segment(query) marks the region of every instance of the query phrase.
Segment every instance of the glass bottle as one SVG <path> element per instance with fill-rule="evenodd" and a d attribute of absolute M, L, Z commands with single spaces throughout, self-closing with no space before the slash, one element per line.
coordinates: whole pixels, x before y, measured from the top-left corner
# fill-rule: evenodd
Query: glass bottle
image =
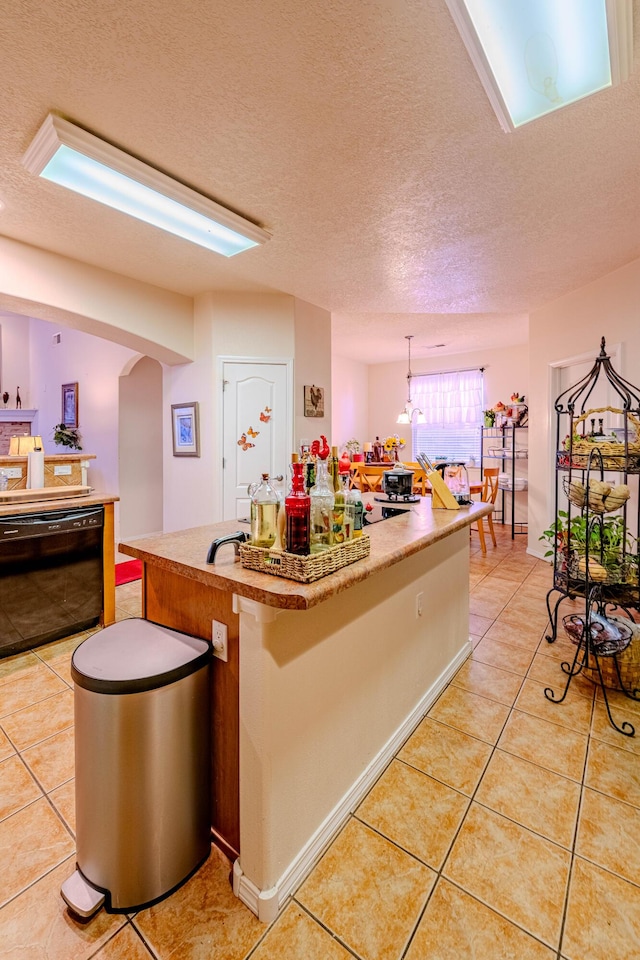
<path fill-rule="evenodd" d="M 335 500 L 333 485 L 329 478 L 326 460 L 318 458 L 316 465 L 316 477 L 315 484 L 310 491 L 311 513 L 310 547 L 312 553 L 327 549 L 332 545 L 333 539 L 332 523 Z"/>
<path fill-rule="evenodd" d="M 277 518 L 280 505 L 280 500 L 276 491 L 271 485 L 268 473 L 263 473 L 261 481 L 257 484 L 250 485 L 248 489 L 251 499 L 250 515 L 251 531 L 251 542 L 255 547 L 270 548 L 275 542 L 277 531 Z"/>
<path fill-rule="evenodd" d="M 332 528 L 334 543 L 342 543 L 352 539 L 354 527 L 354 504 L 348 501 L 348 494 L 349 474 L 343 474 L 339 476 L 340 489 L 335 492 L 335 500 L 333 512 L 333 519 Z"/>
<path fill-rule="evenodd" d="M 296 462 L 291 464 L 293 473 L 291 490 L 285 500 L 286 526 L 286 548 L 287 552 L 300 555 L 306 555 L 310 553 L 310 497 L 305 491 L 304 463 Z"/>
<path fill-rule="evenodd" d="M 338 450 L 337 446 L 331 446 L 331 455 L 329 459 L 328 471 L 332 479 L 334 490 L 334 492 L 338 492 L 341 487 L 340 481 L 339 466 Z"/>
<path fill-rule="evenodd" d="M 353 505 L 354 510 L 353 527 L 353 539 L 361 537 L 363 533 L 364 517 L 364 505 L 360 490 L 357 486 L 347 491 L 347 502 Z"/>
<path fill-rule="evenodd" d="M 383 446 L 378 436 L 377 435 L 375 441 L 373 445 L 373 462 L 382 462 L 383 456 Z"/>

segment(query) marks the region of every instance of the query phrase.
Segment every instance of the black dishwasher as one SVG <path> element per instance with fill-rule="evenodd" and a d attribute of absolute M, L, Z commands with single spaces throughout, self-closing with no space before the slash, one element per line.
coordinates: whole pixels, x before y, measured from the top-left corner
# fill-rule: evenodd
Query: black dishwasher
<path fill-rule="evenodd" d="M 104 510 L 100 506 L 0 517 L 0 658 L 88 629 L 99 622 L 103 605 L 103 540 Z"/>

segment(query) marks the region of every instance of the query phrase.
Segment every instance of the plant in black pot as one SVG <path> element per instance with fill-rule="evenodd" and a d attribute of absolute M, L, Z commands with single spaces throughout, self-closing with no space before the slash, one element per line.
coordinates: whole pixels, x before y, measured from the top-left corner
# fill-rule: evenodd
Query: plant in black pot
<path fill-rule="evenodd" d="M 55 444 L 77 450 L 82 450 L 81 442 L 81 437 L 78 429 L 68 426 L 63 423 L 55 425 L 53 436 Z"/>

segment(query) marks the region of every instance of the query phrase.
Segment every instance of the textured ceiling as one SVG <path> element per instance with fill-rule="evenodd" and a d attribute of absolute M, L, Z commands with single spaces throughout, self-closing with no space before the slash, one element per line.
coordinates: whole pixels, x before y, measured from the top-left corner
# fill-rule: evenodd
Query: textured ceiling
<path fill-rule="evenodd" d="M 1 234 L 191 296 L 209 289 L 283 291 L 330 310 L 335 316 L 334 351 L 373 363 L 405 358 L 404 334 L 415 334 L 415 356 L 427 355 L 430 344 L 445 342 L 447 353 L 526 340 L 526 312 L 640 256 L 640 70 L 628 82 L 509 134 L 503 134 L 442 0 L 236 0 L 232 3 L 164 0 L 16 0 L 4 5 L 0 111 L 0 230 Z M 229 261 L 118 214 L 34 177 L 21 166 L 21 157 L 47 113 L 53 110 L 264 226 L 274 239 Z M 640 18 L 634 2 L 636 36 Z"/>

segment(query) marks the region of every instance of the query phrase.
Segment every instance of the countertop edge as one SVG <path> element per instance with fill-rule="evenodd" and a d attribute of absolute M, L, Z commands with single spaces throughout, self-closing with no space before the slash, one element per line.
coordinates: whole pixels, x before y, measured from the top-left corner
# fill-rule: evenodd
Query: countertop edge
<path fill-rule="evenodd" d="M 22 502 L 8 502 L 0 505 L 0 518 L 31 513 L 40 513 L 63 509 L 78 509 L 84 506 L 94 506 L 98 504 L 116 503 L 121 498 L 117 495 L 107 494 L 96 490 L 86 495 L 66 497 L 44 500 L 33 500 Z"/>
<path fill-rule="evenodd" d="M 400 562 L 474 523 L 494 509 L 490 504 L 475 502 L 472 506 L 459 511 L 433 511 L 425 504 L 412 514 L 412 521 L 398 516 L 368 528 L 371 539 L 371 552 L 369 556 L 316 581 L 307 584 L 243 568 L 238 562 L 222 561 L 210 566 L 203 560 L 194 560 L 193 555 L 204 557 L 211 540 L 235 531 L 238 527 L 238 521 L 229 521 L 158 536 L 145 537 L 117 544 L 119 552 L 143 561 L 154 567 L 183 576 L 222 591 L 235 593 L 242 597 L 279 609 L 300 610 L 309 609 L 375 574 Z M 440 515 L 434 523 L 434 515 Z"/>

